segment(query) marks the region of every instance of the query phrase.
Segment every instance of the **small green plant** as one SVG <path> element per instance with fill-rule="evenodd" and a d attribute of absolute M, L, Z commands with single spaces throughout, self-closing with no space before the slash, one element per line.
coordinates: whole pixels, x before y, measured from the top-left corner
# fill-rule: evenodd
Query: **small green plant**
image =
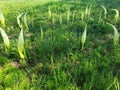
<path fill-rule="evenodd" d="M 87 26 L 86 24 L 84 31 L 82 35 L 81 42 L 82 45 L 81 50 L 83 50 L 86 39 L 87 33 Z"/>
<path fill-rule="evenodd" d="M 109 23 L 105 23 L 112 27 L 114 31 L 114 35 L 113 40 L 114 38 L 114 44 L 117 45 L 119 40 L 119 36 L 120 38 L 119 33 L 116 27 L 113 25 Z"/>
<path fill-rule="evenodd" d="M 21 30 L 18 38 L 18 48 L 17 46 L 19 54 L 22 60 L 20 61 L 23 66 L 27 65 L 26 64 L 25 57 L 25 53 L 24 40 L 23 30 L 23 26 L 21 22 L 20 23 L 20 19 L 23 14 L 19 14 L 21 15 L 18 15 L 17 20 L 17 22 Z M 24 16 L 24 21 L 25 27 L 27 25 L 26 14 Z"/>

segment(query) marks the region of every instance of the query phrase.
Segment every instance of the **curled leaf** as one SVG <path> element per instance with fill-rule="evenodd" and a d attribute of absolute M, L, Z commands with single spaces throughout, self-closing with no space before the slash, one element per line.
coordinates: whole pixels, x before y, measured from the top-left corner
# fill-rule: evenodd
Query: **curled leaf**
<path fill-rule="evenodd" d="M 18 25 L 22 30 L 23 27 L 20 21 L 20 19 L 23 14 L 22 12 L 21 14 L 17 16 L 17 21 Z"/>
<path fill-rule="evenodd" d="M 118 21 L 119 17 L 119 11 L 116 9 L 110 9 L 116 12 L 115 17 L 115 21 Z"/>
<path fill-rule="evenodd" d="M 118 44 L 119 38 L 119 33 L 115 26 L 109 23 L 106 23 L 109 25 L 113 28 L 114 32 L 114 38 L 113 36 L 114 42 L 115 45 Z"/>
<path fill-rule="evenodd" d="M 105 19 L 107 14 L 107 9 L 102 5 L 100 6 L 102 7 L 104 11 L 104 12 L 105 17 L 104 15 Z"/>

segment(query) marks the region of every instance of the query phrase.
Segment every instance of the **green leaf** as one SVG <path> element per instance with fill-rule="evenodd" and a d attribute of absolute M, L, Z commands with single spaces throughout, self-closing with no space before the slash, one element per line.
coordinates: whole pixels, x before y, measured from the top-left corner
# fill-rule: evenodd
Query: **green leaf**
<path fill-rule="evenodd" d="M 0 20 L 3 27 L 5 27 L 5 19 L 2 12 L 0 14 Z"/>
<path fill-rule="evenodd" d="M 19 54 L 22 59 L 24 59 L 25 55 L 24 56 L 25 52 L 24 45 L 24 41 L 23 30 L 21 29 L 18 40 L 18 48 Z"/>
<path fill-rule="evenodd" d="M 83 49 L 86 39 L 87 31 L 87 26 L 86 24 L 84 31 L 82 35 L 81 41 L 82 45 L 82 48 L 80 49 Z"/>
<path fill-rule="evenodd" d="M 4 43 L 7 48 L 11 47 L 10 46 L 10 42 L 8 37 L 4 30 L 1 28 L 0 29 L 0 30 Z"/>
<path fill-rule="evenodd" d="M 25 12 L 24 18 L 24 22 L 26 29 L 27 31 L 28 29 L 27 18 L 27 14 Z"/>
<path fill-rule="evenodd" d="M 21 14 L 17 16 L 17 21 L 18 25 L 22 30 L 23 27 L 20 21 L 20 19 L 23 14 L 22 12 Z"/>
<path fill-rule="evenodd" d="M 103 5 L 99 5 L 103 8 L 104 12 L 104 16 L 106 20 L 107 10 Z"/>
<path fill-rule="evenodd" d="M 50 5 L 48 10 L 49 16 L 50 19 L 52 15 L 52 13 L 50 7 Z"/>
<path fill-rule="evenodd" d="M 115 21 L 117 22 L 119 18 L 119 11 L 116 9 L 110 9 L 116 12 L 115 17 Z"/>

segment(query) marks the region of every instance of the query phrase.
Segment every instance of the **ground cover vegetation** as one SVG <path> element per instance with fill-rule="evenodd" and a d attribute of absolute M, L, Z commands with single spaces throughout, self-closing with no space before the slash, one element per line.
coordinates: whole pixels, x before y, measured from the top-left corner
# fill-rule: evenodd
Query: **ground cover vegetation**
<path fill-rule="evenodd" d="M 120 9 L 119 0 L 59 0 L 61 1 L 55 0 L 0 0 L 0 62 L 0 90 L 120 90 L 120 44 L 119 40 L 120 24 L 120 18 L 119 13 Z"/>

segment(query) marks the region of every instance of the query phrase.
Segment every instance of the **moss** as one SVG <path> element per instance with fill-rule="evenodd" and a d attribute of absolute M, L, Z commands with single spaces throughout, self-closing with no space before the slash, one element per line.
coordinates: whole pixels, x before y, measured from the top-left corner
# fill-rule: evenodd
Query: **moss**
<path fill-rule="evenodd" d="M 17 69 L 16 66 L 14 66 L 10 63 L 5 65 L 4 64 L 3 69 L 4 67 L 3 72 L 8 73 L 12 72 L 16 72 Z"/>
<path fill-rule="evenodd" d="M 18 88 L 20 89 L 18 90 L 29 90 L 30 88 L 30 83 L 28 78 L 24 79 L 26 80 L 21 81 Z"/>
<path fill-rule="evenodd" d="M 6 75 L 3 81 L 5 87 L 11 87 L 15 85 L 15 77 L 14 73 L 9 73 L 11 74 Z"/>
<path fill-rule="evenodd" d="M 4 74 L 3 76 L 2 68 L 0 68 L 0 84 L 2 82 L 3 78 Z M 0 88 L 0 90 L 1 90 L 1 89 Z"/>
<path fill-rule="evenodd" d="M 6 87 L 8 88 L 5 88 L 5 90 L 14 90 L 10 87 Z"/>
<path fill-rule="evenodd" d="M 9 63 L 9 61 L 5 56 L 4 58 L 1 54 L 0 57 L 0 66 L 4 66 L 2 65 Z"/>

